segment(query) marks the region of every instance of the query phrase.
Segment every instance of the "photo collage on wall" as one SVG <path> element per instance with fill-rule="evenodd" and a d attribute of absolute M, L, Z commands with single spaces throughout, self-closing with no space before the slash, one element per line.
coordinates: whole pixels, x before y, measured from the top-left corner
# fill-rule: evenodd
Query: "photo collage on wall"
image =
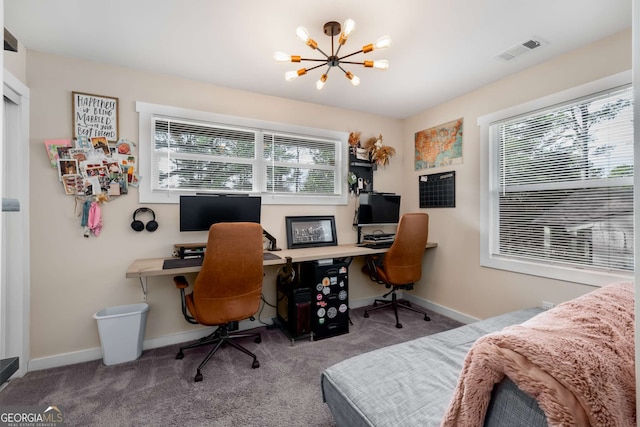
<path fill-rule="evenodd" d="M 126 139 L 119 139 L 115 144 L 109 143 L 105 137 L 91 137 L 79 136 L 74 141 L 66 139 L 45 141 L 45 146 L 52 168 L 57 168 L 58 174 L 58 179 L 62 184 L 66 195 L 79 196 L 95 196 L 105 194 L 110 197 L 127 194 L 129 187 L 137 187 L 139 182 L 137 170 L 137 160 L 133 152 L 133 142 Z"/>

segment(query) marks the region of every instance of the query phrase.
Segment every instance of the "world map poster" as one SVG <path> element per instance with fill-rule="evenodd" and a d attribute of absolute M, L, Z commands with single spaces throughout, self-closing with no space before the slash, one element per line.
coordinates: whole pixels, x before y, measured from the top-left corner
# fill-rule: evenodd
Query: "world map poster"
<path fill-rule="evenodd" d="M 415 133 L 415 170 L 439 167 L 462 163 L 462 147 L 463 119 L 462 118 L 424 130 Z"/>

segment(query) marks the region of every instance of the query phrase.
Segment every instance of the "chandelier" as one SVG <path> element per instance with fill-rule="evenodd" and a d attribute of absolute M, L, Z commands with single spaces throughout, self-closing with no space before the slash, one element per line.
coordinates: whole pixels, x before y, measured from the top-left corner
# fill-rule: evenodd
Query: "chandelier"
<path fill-rule="evenodd" d="M 361 50 L 343 56 L 339 56 L 340 50 L 347 40 L 349 36 L 355 29 L 355 23 L 352 19 L 348 19 L 344 22 L 343 29 L 338 22 L 333 21 L 327 22 L 324 26 L 324 33 L 331 38 L 331 54 L 329 55 L 319 48 L 317 42 L 311 38 L 307 30 L 301 26 L 296 29 L 296 36 L 312 49 L 320 52 L 325 57 L 320 59 L 312 58 L 305 58 L 295 55 L 290 55 L 280 52 L 274 53 L 274 60 L 281 62 L 293 62 L 310 61 L 319 62 L 319 64 L 308 68 L 303 68 L 285 73 L 285 79 L 290 82 L 310 71 L 324 66 L 328 67 L 316 83 L 316 88 L 321 91 L 327 79 L 328 73 L 335 67 L 339 68 L 355 87 L 360 84 L 360 79 L 350 71 L 343 69 L 344 64 L 351 64 L 362 65 L 366 68 L 374 68 L 384 70 L 388 69 L 389 63 L 387 60 L 365 60 L 361 62 L 348 61 L 346 59 L 361 53 L 365 54 L 377 49 L 385 48 L 390 45 L 390 40 L 389 36 L 382 37 L 373 43 L 363 46 Z M 335 48 L 334 39 L 340 33 L 337 49 Z"/>

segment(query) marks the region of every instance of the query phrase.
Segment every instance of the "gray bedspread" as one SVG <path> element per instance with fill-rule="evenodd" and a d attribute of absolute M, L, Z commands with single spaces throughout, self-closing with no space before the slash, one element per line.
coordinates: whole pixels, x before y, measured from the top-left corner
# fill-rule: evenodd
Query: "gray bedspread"
<path fill-rule="evenodd" d="M 326 369 L 321 376 L 321 385 L 324 399 L 331 411 L 337 426 L 374 426 L 378 427 L 421 426 L 439 426 L 453 394 L 466 354 L 477 339 L 487 333 L 498 331 L 507 326 L 521 323 L 541 312 L 541 308 L 530 308 L 501 315 L 436 334 L 376 350 L 345 360 Z"/>

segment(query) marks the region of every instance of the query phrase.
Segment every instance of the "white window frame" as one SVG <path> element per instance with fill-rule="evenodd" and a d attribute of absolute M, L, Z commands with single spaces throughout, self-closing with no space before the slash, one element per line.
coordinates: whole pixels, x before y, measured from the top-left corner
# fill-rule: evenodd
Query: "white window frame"
<path fill-rule="evenodd" d="M 480 128 L 481 186 L 480 191 L 481 201 L 480 224 L 480 262 L 481 266 L 525 274 L 584 284 L 598 286 L 603 286 L 614 281 L 625 280 L 633 280 L 633 273 L 591 270 L 587 266 L 583 268 L 553 265 L 495 255 L 492 250 L 498 238 L 498 212 L 491 188 L 492 178 L 497 171 L 492 170 L 491 159 L 493 151 L 497 149 L 492 140 L 490 133 L 491 124 L 498 121 L 542 109 L 631 83 L 632 79 L 631 71 L 627 71 L 528 102 L 494 113 L 479 117 L 477 123 Z"/>
<path fill-rule="evenodd" d="M 261 195 L 263 204 L 331 205 L 346 205 L 348 201 L 348 192 L 346 176 L 348 169 L 347 159 L 348 141 L 348 133 L 253 119 L 142 102 L 136 102 L 136 110 L 139 114 L 139 156 L 138 160 L 140 177 L 140 181 L 138 189 L 140 203 L 178 203 L 181 192 L 152 190 L 151 173 L 151 152 L 154 138 L 153 119 L 155 117 L 190 120 L 248 128 L 254 130 L 259 129 L 265 132 L 295 134 L 307 137 L 315 137 L 321 139 L 329 139 L 339 141 L 336 151 L 336 188 L 337 194 L 324 196 L 300 194 L 302 193 L 282 194 L 269 193 L 264 189 L 249 194 Z M 264 173 L 266 165 L 261 156 L 256 160 L 258 173 Z M 257 139 L 258 153 L 262 153 L 262 137 Z"/>

